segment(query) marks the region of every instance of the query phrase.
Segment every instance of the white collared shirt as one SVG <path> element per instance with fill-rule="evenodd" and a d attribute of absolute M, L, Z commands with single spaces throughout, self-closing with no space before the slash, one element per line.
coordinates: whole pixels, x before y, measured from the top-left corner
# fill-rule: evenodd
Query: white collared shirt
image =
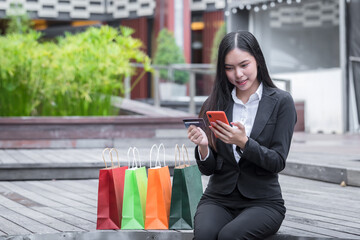
<path fill-rule="evenodd" d="M 263 84 L 261 82 L 258 88 L 255 93 L 251 95 L 248 101 L 244 104 L 236 95 L 236 88 L 235 86 L 231 94 L 234 102 L 233 111 L 233 117 L 232 121 L 235 122 L 239 122 L 243 124 L 245 128 L 246 135 L 249 137 L 253 126 L 258 108 L 259 103 L 262 97 L 263 88 Z M 240 156 L 237 152 L 236 149 L 236 145 L 233 145 L 233 148 L 234 156 L 237 162 L 240 160 Z"/>
<path fill-rule="evenodd" d="M 251 95 L 247 103 L 245 105 L 236 95 L 236 86 L 232 91 L 232 97 L 234 102 L 233 111 L 233 115 L 232 122 L 241 122 L 245 127 L 245 131 L 247 136 L 249 137 L 250 136 L 255 119 L 259 103 L 262 97 L 263 88 L 263 84 L 261 82 L 258 88 L 255 93 Z M 241 156 L 237 153 L 236 149 L 237 145 L 233 144 L 233 150 L 234 156 L 236 161 L 239 162 Z M 201 159 L 201 155 L 199 151 L 200 161 L 204 161 L 208 158 L 210 149 L 208 147 L 208 155 L 203 159 Z"/>

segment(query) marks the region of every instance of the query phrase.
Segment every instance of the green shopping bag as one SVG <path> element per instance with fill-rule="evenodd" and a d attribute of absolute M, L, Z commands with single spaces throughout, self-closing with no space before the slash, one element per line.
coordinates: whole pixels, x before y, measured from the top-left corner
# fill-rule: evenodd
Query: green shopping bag
<path fill-rule="evenodd" d="M 136 160 L 135 151 L 137 151 L 139 158 L 139 152 L 135 147 L 133 148 L 129 148 L 128 153 L 128 159 L 131 149 L 133 152 L 133 162 L 131 167 L 125 171 L 125 181 L 124 186 L 123 205 L 121 229 L 144 229 L 145 214 L 146 206 L 147 184 L 147 179 L 146 168 L 141 166 L 140 159 Z"/>
<path fill-rule="evenodd" d="M 177 150 L 180 159 L 180 150 L 178 145 L 176 145 L 175 150 L 175 166 L 174 170 L 172 191 L 170 212 L 169 225 L 169 229 L 193 229 L 194 225 L 194 218 L 197 206 L 203 193 L 201 174 L 199 170 L 197 165 L 190 165 L 189 159 L 188 152 L 185 146 L 186 145 L 182 145 L 183 165 L 177 165 L 177 156 L 176 152 Z M 185 157 L 184 150 L 186 151 L 188 161 L 189 165 L 185 163 Z"/>

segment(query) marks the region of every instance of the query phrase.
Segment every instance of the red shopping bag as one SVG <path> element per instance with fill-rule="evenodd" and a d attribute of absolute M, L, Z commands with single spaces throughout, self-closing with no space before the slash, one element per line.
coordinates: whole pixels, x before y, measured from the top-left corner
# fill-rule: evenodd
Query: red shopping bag
<path fill-rule="evenodd" d="M 108 168 L 105 161 L 104 152 L 110 148 L 105 148 L 102 155 L 105 165 L 105 169 L 100 169 L 99 174 L 98 199 L 97 220 L 97 224 L 96 229 L 121 229 L 121 224 L 122 208 L 123 198 L 124 182 L 125 170 L 129 167 L 125 166 L 120 168 L 120 163 L 117 150 L 113 148 L 109 151 L 112 166 Z M 114 167 L 113 163 L 112 154 L 113 149 L 117 153 L 118 167 Z"/>
<path fill-rule="evenodd" d="M 169 225 L 170 206 L 171 200 L 171 183 L 170 174 L 168 166 L 165 166 L 165 149 L 163 144 L 160 144 L 159 146 L 155 164 L 153 167 L 151 161 L 153 148 L 158 146 L 153 145 L 150 152 L 150 167 L 148 170 L 148 180 L 147 193 L 146 208 L 145 229 L 168 229 Z M 159 160 L 159 155 L 161 147 L 163 147 L 164 153 L 164 166 L 162 167 Z"/>

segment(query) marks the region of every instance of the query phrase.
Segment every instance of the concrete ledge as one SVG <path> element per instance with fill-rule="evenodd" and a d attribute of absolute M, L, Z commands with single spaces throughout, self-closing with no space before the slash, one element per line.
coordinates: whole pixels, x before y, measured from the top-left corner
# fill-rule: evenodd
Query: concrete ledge
<path fill-rule="evenodd" d="M 24 163 L 4 164 L 0 164 L 0 181 L 31 180 L 68 179 L 97 179 L 100 169 L 104 168 L 104 163 L 100 161 L 98 162 L 86 162 L 64 163 Z M 281 174 L 316 180 L 339 184 L 343 181 L 350 186 L 360 187 L 360 170 L 331 167 L 292 162 L 288 162 L 286 168 L 281 173 Z M 166 160 L 166 164 L 169 166 L 170 174 L 173 175 L 174 164 L 175 164 L 173 159 L 169 160 Z M 121 166 L 128 165 L 126 160 L 121 160 Z M 142 162 L 143 166 L 149 167 L 149 162 Z M 190 164 L 196 164 L 193 159 Z M 107 162 L 109 167 L 111 163 Z"/>
<path fill-rule="evenodd" d="M 96 162 L 91 162 L 89 163 L 43 163 L 27 164 L 23 163 L 7 164 L 0 164 L 0 181 L 44 180 L 61 179 L 98 179 L 99 175 L 99 170 L 105 167 L 103 162 L 94 163 Z M 167 165 L 168 165 L 171 177 L 173 175 L 174 167 L 174 161 L 167 161 Z M 143 165 L 148 169 L 149 167 L 149 162 Z M 189 162 L 193 165 L 196 164 L 193 160 Z M 121 166 L 128 165 L 123 162 L 122 161 Z M 107 164 L 109 166 L 112 164 L 108 161 Z"/>
<path fill-rule="evenodd" d="M 123 116 L 119 117 L 63 117 L 55 118 L 51 117 L 21 118 L 0 118 L 0 148 L 4 149 L 57 148 L 69 148 L 98 147 L 113 146 L 116 139 L 130 138 L 134 139 L 164 137 L 184 137 L 186 133 L 182 119 L 186 117 L 158 117 L 136 116 Z M 181 130 L 181 131 L 168 132 L 174 130 Z"/>
<path fill-rule="evenodd" d="M 98 230 L 100 231 L 84 232 L 79 232 L 51 234 L 38 234 L 15 236 L 0 237 L 0 240 L 50 240 L 99 240 L 97 239 L 106 240 L 114 239 L 129 240 L 142 240 L 146 239 L 167 240 L 193 240 L 193 230 L 178 230 L 180 231 L 172 230 L 120 230 L 116 231 L 108 230 Z M 319 238 L 300 236 L 294 236 L 287 234 L 279 233 L 264 240 L 319 240 L 330 239 L 328 238 Z"/>
<path fill-rule="evenodd" d="M 350 186 L 355 186 L 360 187 L 360 169 L 350 169 L 339 167 L 332 167 L 319 165 L 315 165 L 288 161 L 285 169 L 281 172 L 282 174 L 310 179 L 322 181 L 339 184 L 343 182 Z"/>

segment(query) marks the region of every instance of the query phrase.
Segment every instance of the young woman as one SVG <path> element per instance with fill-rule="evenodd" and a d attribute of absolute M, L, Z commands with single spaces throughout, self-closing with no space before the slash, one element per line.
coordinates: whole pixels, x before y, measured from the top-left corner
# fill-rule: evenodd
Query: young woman
<path fill-rule="evenodd" d="M 190 126 L 188 130 L 188 138 L 197 145 L 195 155 L 199 169 L 204 175 L 211 175 L 208 185 L 199 203 L 195 217 L 194 235 L 196 240 L 229 239 L 263 239 L 276 233 L 280 227 L 285 215 L 285 208 L 278 179 L 278 173 L 284 169 L 297 117 L 293 100 L 290 94 L 277 88 L 272 81 L 269 75 L 264 57 L 256 38 L 248 31 L 231 32 L 225 36 L 219 46 L 216 77 L 213 89 L 210 95 L 203 105 L 199 115 L 207 122 L 206 112 L 212 110 L 221 110 L 225 112 L 232 126 L 219 122 L 212 124 L 205 132 L 194 126 Z"/>

